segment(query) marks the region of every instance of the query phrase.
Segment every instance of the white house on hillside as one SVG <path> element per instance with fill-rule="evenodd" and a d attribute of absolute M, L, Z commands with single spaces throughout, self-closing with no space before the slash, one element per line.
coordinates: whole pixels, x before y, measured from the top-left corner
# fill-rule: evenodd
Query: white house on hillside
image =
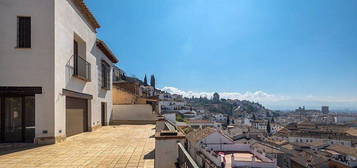
<path fill-rule="evenodd" d="M 33 142 L 41 144 L 54 143 L 64 140 L 66 137 L 94 129 L 108 123 L 112 106 L 111 82 L 112 64 L 119 62 L 102 40 L 97 40 L 96 31 L 100 26 L 82 0 L 2 0 L 0 4 L 0 14 L 2 23 L 0 27 L 0 121 L 0 142 Z"/>
<path fill-rule="evenodd" d="M 188 151 L 192 157 L 200 167 L 206 167 L 211 168 L 216 167 L 233 168 L 237 167 L 260 168 L 276 168 L 277 164 L 276 159 L 272 160 L 265 156 L 265 154 L 257 152 L 258 151 L 249 145 L 251 144 L 239 144 L 235 143 L 232 139 L 225 135 L 223 133 L 212 128 L 201 129 L 192 131 L 186 135 L 187 141 L 187 147 Z"/>

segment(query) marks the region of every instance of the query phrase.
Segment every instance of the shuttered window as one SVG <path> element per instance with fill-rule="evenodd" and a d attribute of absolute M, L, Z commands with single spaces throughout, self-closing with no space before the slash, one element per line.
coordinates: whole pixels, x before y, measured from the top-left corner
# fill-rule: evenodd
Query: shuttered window
<path fill-rule="evenodd" d="M 110 68 L 109 64 L 104 61 L 102 63 L 102 88 L 104 89 L 108 89 L 109 91 L 110 87 Z"/>
<path fill-rule="evenodd" d="M 18 24 L 17 41 L 17 47 L 20 48 L 31 48 L 31 17 L 18 17 Z"/>

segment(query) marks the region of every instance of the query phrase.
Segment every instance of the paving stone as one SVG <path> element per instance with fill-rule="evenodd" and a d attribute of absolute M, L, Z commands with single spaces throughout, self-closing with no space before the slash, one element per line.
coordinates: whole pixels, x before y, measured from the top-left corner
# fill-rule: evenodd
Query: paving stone
<path fill-rule="evenodd" d="M 30 168 L 41 167 L 73 167 L 78 168 L 83 167 L 96 168 L 119 167 L 127 168 L 131 167 L 154 168 L 154 158 L 144 159 L 144 155 L 149 155 L 153 153 L 155 147 L 154 130 L 154 125 L 149 124 L 147 125 L 129 125 L 107 126 L 93 132 L 88 132 L 67 138 L 67 140 L 58 144 L 36 147 L 16 152 L 0 155 L 0 168 L 15 167 L 26 167 Z"/>

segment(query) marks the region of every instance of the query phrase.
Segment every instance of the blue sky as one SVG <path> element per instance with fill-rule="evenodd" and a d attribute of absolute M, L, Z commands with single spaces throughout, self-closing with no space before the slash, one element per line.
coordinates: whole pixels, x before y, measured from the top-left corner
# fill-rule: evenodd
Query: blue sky
<path fill-rule="evenodd" d="M 261 102 L 271 108 L 293 108 L 302 104 L 313 108 L 323 105 L 329 105 L 333 108 L 357 108 L 357 0 L 301 0 L 297 1 L 277 0 L 268 1 L 254 0 L 121 0 L 92 1 L 87 0 L 87 4 L 102 26 L 98 31 L 98 36 L 107 43 L 120 60 L 118 66 L 124 69 L 128 74 L 143 78 L 144 74 L 156 74 L 158 88 L 172 87 L 186 94 L 191 90 L 194 95 L 216 91 L 224 95 L 236 93 L 242 96 L 251 93 L 258 98 L 252 100 Z M 264 93 L 271 97 L 259 98 L 260 93 Z"/>

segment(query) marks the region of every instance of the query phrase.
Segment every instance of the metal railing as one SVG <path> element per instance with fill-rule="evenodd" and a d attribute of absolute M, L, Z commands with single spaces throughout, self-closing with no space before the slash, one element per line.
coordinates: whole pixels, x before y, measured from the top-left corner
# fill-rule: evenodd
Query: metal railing
<path fill-rule="evenodd" d="M 73 75 L 82 79 L 89 81 L 91 80 L 91 64 L 84 59 L 79 56 L 75 56 L 74 59 L 74 71 Z"/>
<path fill-rule="evenodd" d="M 176 164 L 176 168 L 199 168 L 199 167 L 186 150 L 184 146 L 180 143 L 178 143 L 178 158 Z"/>

